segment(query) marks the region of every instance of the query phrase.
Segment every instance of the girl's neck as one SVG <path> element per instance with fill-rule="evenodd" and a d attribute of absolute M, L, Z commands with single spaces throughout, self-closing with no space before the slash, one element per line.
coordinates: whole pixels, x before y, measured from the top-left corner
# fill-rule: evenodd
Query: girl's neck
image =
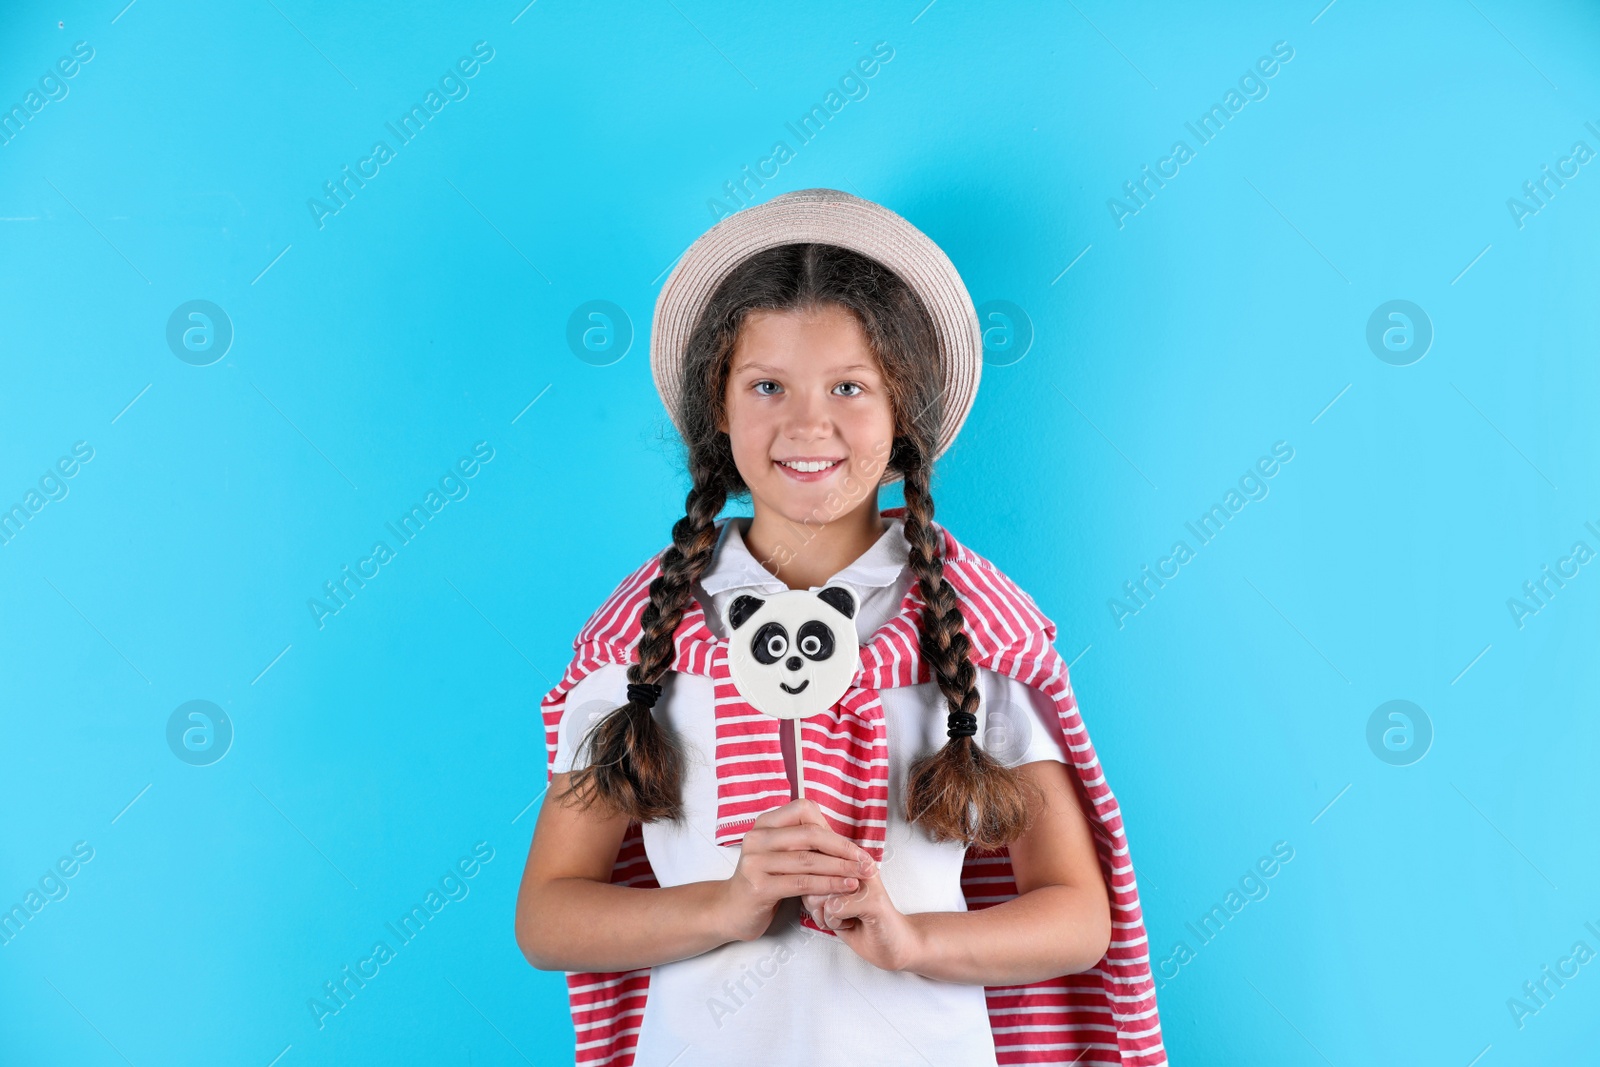
<path fill-rule="evenodd" d="M 823 585 L 834 575 L 856 561 L 871 548 L 889 527 L 889 522 L 881 517 L 875 495 L 849 513 L 826 523 L 795 523 L 756 504 L 754 516 L 743 535 L 746 546 L 753 557 L 791 589 L 806 589 Z"/>

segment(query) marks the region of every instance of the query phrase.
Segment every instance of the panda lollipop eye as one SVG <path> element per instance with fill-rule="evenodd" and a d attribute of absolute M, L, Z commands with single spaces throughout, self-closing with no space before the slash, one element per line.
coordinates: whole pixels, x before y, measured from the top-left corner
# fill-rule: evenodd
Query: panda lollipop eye
<path fill-rule="evenodd" d="M 820 661 L 828 659 L 834 651 L 834 638 L 832 630 L 824 623 L 813 620 L 802 625 L 798 632 L 798 648 L 809 660 Z"/>
<path fill-rule="evenodd" d="M 789 646 L 788 634 L 782 625 L 776 622 L 769 622 L 760 628 L 753 637 L 751 643 L 751 653 L 758 662 L 764 665 L 770 665 L 776 662 L 788 652 Z"/>

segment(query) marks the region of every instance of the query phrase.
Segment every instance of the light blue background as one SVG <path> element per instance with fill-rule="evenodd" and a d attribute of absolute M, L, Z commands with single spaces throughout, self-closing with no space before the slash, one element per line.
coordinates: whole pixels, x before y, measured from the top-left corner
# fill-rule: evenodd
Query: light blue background
<path fill-rule="evenodd" d="M 9 508 L 78 440 L 95 455 L 1 552 L 0 907 L 10 908 L 79 840 L 95 855 L 0 952 L 0 1058 L 9 1064 L 566 1063 L 572 1052 L 563 978 L 527 966 L 512 939 L 512 905 L 545 773 L 537 703 L 567 662 L 572 634 L 615 582 L 668 540 L 687 485 L 647 367 L 650 314 L 666 270 L 716 216 L 707 203 L 783 138 L 796 154 L 757 195 L 838 186 L 900 211 L 948 251 L 978 303 L 1013 301 L 1035 332 L 1025 359 L 998 348 L 966 430 L 937 473 L 938 518 L 1015 578 L 1056 622 L 1086 719 L 1125 811 L 1157 965 L 1183 939 L 1195 958 L 1163 968 L 1161 1019 L 1178 1065 L 1594 1063 L 1600 1027 L 1600 962 L 1590 963 L 1519 1029 L 1506 1002 L 1600 926 L 1595 709 L 1600 566 L 1592 562 L 1519 628 L 1506 603 L 1581 540 L 1600 550 L 1595 407 L 1600 163 L 1590 163 L 1520 228 L 1506 202 L 1600 125 L 1600 15 L 1592 5 L 1468 0 L 1227 5 L 817 5 L 787 8 L 677 0 L 601 10 L 561 3 L 386 5 L 111 3 L 7 6 L 0 18 L 0 102 L 9 109 L 80 39 L 95 56 L 1 151 L 0 503 Z M 320 1031 L 306 1004 L 481 840 L 495 851 L 469 887 Z M 481 440 L 496 451 L 455 501 L 320 630 L 306 604 Z M 1120 229 L 1106 203 L 1178 138 L 1280 40 L 1295 51 L 1255 100 Z M 321 229 L 306 205 L 479 40 L 495 56 Z M 1280 440 L 1295 457 L 1136 615 L 1117 625 L 1108 604 Z M 193 298 L 224 307 L 236 334 L 223 360 L 196 368 L 167 348 L 168 315 Z M 226 708 L 236 735 L 219 763 L 187 766 L 166 745 L 168 716 L 196 698 Z M 1368 315 L 1393 298 L 1421 305 L 1436 334 L 1421 362 L 1393 367 L 1366 346 Z M 1435 732 L 1421 762 L 1392 767 L 1367 746 L 1368 716 L 1392 698 L 1416 702 Z M 632 347 L 580 359 L 566 342 L 569 316 L 587 300 L 612 300 L 631 319 Z M 881 40 L 895 53 L 809 145 L 785 130 Z M 1188 930 L 1278 841 L 1295 855 L 1208 945 Z"/>

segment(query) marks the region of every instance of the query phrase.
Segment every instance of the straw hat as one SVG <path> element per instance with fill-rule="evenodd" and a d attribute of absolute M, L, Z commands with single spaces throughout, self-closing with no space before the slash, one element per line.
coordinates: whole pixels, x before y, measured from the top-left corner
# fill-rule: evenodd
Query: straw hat
<path fill-rule="evenodd" d="M 722 280 L 746 258 L 773 247 L 793 243 L 825 243 L 844 247 L 874 259 L 893 271 L 913 289 L 931 316 L 938 341 L 938 357 L 943 380 L 944 407 L 934 459 L 945 452 L 956 437 L 974 402 L 982 366 L 982 339 L 976 311 L 958 271 L 938 245 L 898 214 L 873 202 L 839 190 L 816 188 L 785 193 L 759 205 L 748 207 L 716 223 L 690 246 L 668 276 L 655 305 L 650 356 L 655 385 L 678 430 L 678 402 L 687 343 L 701 312 Z M 884 484 L 899 480 L 898 472 L 886 471 Z"/>

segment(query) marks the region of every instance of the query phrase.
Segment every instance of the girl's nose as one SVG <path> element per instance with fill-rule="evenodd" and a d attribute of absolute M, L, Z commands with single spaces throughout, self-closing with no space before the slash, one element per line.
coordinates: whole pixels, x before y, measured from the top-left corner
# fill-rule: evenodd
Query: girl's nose
<path fill-rule="evenodd" d="M 790 656 L 785 662 L 786 668 L 791 671 L 798 671 L 803 665 L 800 657 L 796 656 Z"/>
<path fill-rule="evenodd" d="M 789 406 L 786 430 L 789 437 L 797 439 L 807 439 L 825 437 L 831 432 L 831 424 L 824 399 L 812 397 L 802 394 L 796 396 Z"/>

